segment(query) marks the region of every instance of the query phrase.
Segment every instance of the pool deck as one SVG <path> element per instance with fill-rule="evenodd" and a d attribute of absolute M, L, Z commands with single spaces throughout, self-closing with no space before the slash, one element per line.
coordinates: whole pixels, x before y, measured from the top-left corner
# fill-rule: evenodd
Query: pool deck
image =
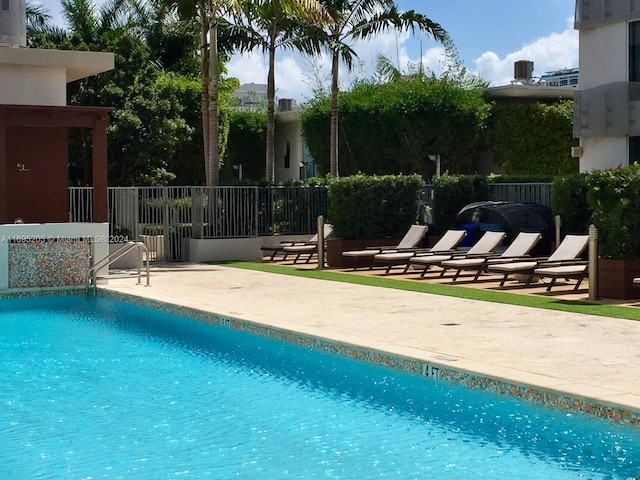
<path fill-rule="evenodd" d="M 134 279 L 110 279 L 104 289 L 182 306 L 348 344 L 386 352 L 434 364 L 441 365 L 548 391 L 565 393 L 572 397 L 592 400 L 605 405 L 620 405 L 640 413 L 640 322 L 493 303 L 391 289 L 273 274 L 214 265 L 192 264 L 170 264 L 153 268 L 150 287 L 138 285 Z M 588 293 L 581 289 L 573 298 L 588 299 Z"/>

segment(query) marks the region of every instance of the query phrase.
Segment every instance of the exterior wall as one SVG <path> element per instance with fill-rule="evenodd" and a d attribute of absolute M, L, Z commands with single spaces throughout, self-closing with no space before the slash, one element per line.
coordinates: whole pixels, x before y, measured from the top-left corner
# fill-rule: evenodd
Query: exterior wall
<path fill-rule="evenodd" d="M 580 30 L 579 35 L 580 90 L 585 90 L 609 83 L 624 82 L 628 80 L 627 66 L 628 60 L 627 22 L 618 22 L 620 23 L 605 25 L 600 27 Z"/>
<path fill-rule="evenodd" d="M 0 47 L 0 104 L 13 105 L 31 105 L 62 106 L 66 105 L 66 83 L 114 69 L 114 53 L 100 52 L 68 51 L 22 48 Z"/>
<path fill-rule="evenodd" d="M 580 87 L 575 99 L 574 126 L 574 136 L 579 137 L 582 150 L 580 158 L 580 172 L 588 172 L 595 169 L 611 168 L 628 165 L 628 136 L 636 134 L 635 119 L 638 115 L 634 103 L 636 92 L 635 84 L 629 84 L 628 61 L 629 50 L 628 43 L 628 22 L 636 18 L 640 12 L 636 12 L 635 1 L 629 0 L 577 0 L 575 26 L 579 31 L 579 47 Z"/>
<path fill-rule="evenodd" d="M 8 0 L 8 10 L 3 10 L 0 15 L 0 44 L 26 46 L 26 27 L 25 0 Z"/>
<path fill-rule="evenodd" d="M 598 136 L 596 137 L 585 137 L 581 139 L 581 145 L 583 153 L 580 159 L 580 172 L 589 172 L 593 170 L 597 170 L 620 167 L 628 165 L 627 140 L 627 136 Z"/>
<path fill-rule="evenodd" d="M 300 179 L 300 163 L 303 162 L 303 141 L 301 121 L 297 112 L 285 112 L 280 114 L 276 127 L 275 148 L 275 178 L 277 182 L 295 179 Z M 290 149 L 289 168 L 285 168 L 286 143 L 290 143 Z"/>
<path fill-rule="evenodd" d="M 258 237 L 252 238 L 214 239 L 189 239 L 188 249 L 189 253 L 189 262 L 222 261 L 258 261 L 262 259 L 262 253 L 260 249 L 262 245 L 262 240 Z"/>
<path fill-rule="evenodd" d="M 7 127 L 5 175 L 7 180 L 6 189 L 0 199 L 6 206 L 6 218 L 0 218 L 0 222 L 12 223 L 19 218 L 25 223 L 67 222 L 69 209 L 68 186 L 68 152 L 67 129 L 62 127 Z"/>
<path fill-rule="evenodd" d="M 0 65 L 0 100 L 0 104 L 66 106 L 66 72 L 64 67 L 27 66 L 5 65 Z"/>
<path fill-rule="evenodd" d="M 107 223 L 100 224 L 91 223 L 55 224 L 20 224 L 0 225 L 0 290 L 15 288 L 53 288 L 69 286 L 83 286 L 86 269 L 108 255 L 108 239 L 109 227 Z"/>

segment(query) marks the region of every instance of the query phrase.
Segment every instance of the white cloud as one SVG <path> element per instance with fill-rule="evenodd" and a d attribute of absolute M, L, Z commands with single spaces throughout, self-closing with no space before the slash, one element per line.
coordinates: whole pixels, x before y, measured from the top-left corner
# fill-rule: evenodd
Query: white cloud
<path fill-rule="evenodd" d="M 578 66 L 578 34 L 571 25 L 566 30 L 560 33 L 554 33 L 546 37 L 538 39 L 534 42 L 524 46 L 519 50 L 508 54 L 502 59 L 495 53 L 490 51 L 483 53 L 475 62 L 476 69 L 475 73 L 485 80 L 489 81 L 492 86 L 507 85 L 513 80 L 514 72 L 514 62 L 521 60 L 529 60 L 534 62 L 534 77 L 539 77 L 547 72 L 565 68 L 574 68 Z"/>

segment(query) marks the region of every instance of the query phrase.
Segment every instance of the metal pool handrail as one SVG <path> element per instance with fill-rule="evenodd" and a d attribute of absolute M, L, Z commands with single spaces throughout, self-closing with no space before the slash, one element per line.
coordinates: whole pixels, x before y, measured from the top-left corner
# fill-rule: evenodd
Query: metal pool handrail
<path fill-rule="evenodd" d="M 101 268 L 107 267 L 125 255 L 130 251 L 134 249 L 138 250 L 138 260 L 137 275 L 132 275 L 139 279 L 137 284 L 141 284 L 142 270 L 143 263 L 145 264 L 146 286 L 150 286 L 149 255 L 149 251 L 146 245 L 142 242 L 136 242 L 130 241 L 89 268 L 87 270 L 85 274 L 85 289 L 88 294 L 90 286 L 93 286 L 93 291 L 95 291 L 97 280 L 97 271 Z"/>

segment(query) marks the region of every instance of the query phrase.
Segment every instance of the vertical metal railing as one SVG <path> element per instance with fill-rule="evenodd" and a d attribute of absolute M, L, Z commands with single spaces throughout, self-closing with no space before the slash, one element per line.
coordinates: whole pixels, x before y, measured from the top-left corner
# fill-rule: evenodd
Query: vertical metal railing
<path fill-rule="evenodd" d="M 280 234 L 297 234 L 315 232 L 317 218 L 320 214 L 327 218 L 328 208 L 328 201 L 327 188 L 323 186 L 308 186 L 294 187 L 273 186 L 262 188 L 259 193 L 259 206 L 260 210 L 259 229 L 259 235 Z"/>
<path fill-rule="evenodd" d="M 69 222 L 93 222 L 93 191 L 92 187 L 69 187 Z"/>
<path fill-rule="evenodd" d="M 306 234 L 315 232 L 318 215 L 328 219 L 328 203 L 327 187 L 320 186 L 284 187 L 280 186 L 262 187 L 211 187 L 178 186 L 174 187 L 109 187 L 109 213 L 110 233 L 112 237 L 146 242 L 153 260 L 177 261 L 187 257 L 187 238 L 229 238 L 276 234 Z M 551 183 L 516 184 L 512 183 L 491 184 L 492 199 L 496 200 L 538 203 L 551 206 Z M 92 222 L 92 187 L 70 187 L 69 192 L 69 221 L 74 222 Z M 425 185 L 421 201 L 427 206 L 433 198 L 433 185 Z"/>
<path fill-rule="evenodd" d="M 552 183 L 494 183 L 490 185 L 492 199 L 498 201 L 507 201 L 529 203 L 538 203 L 550 207 L 551 203 Z"/>
<path fill-rule="evenodd" d="M 196 194 L 199 199 L 197 203 L 198 218 L 194 218 L 194 231 L 197 232 L 198 238 L 228 238 L 253 237 L 258 235 L 258 187 L 197 187 Z"/>

